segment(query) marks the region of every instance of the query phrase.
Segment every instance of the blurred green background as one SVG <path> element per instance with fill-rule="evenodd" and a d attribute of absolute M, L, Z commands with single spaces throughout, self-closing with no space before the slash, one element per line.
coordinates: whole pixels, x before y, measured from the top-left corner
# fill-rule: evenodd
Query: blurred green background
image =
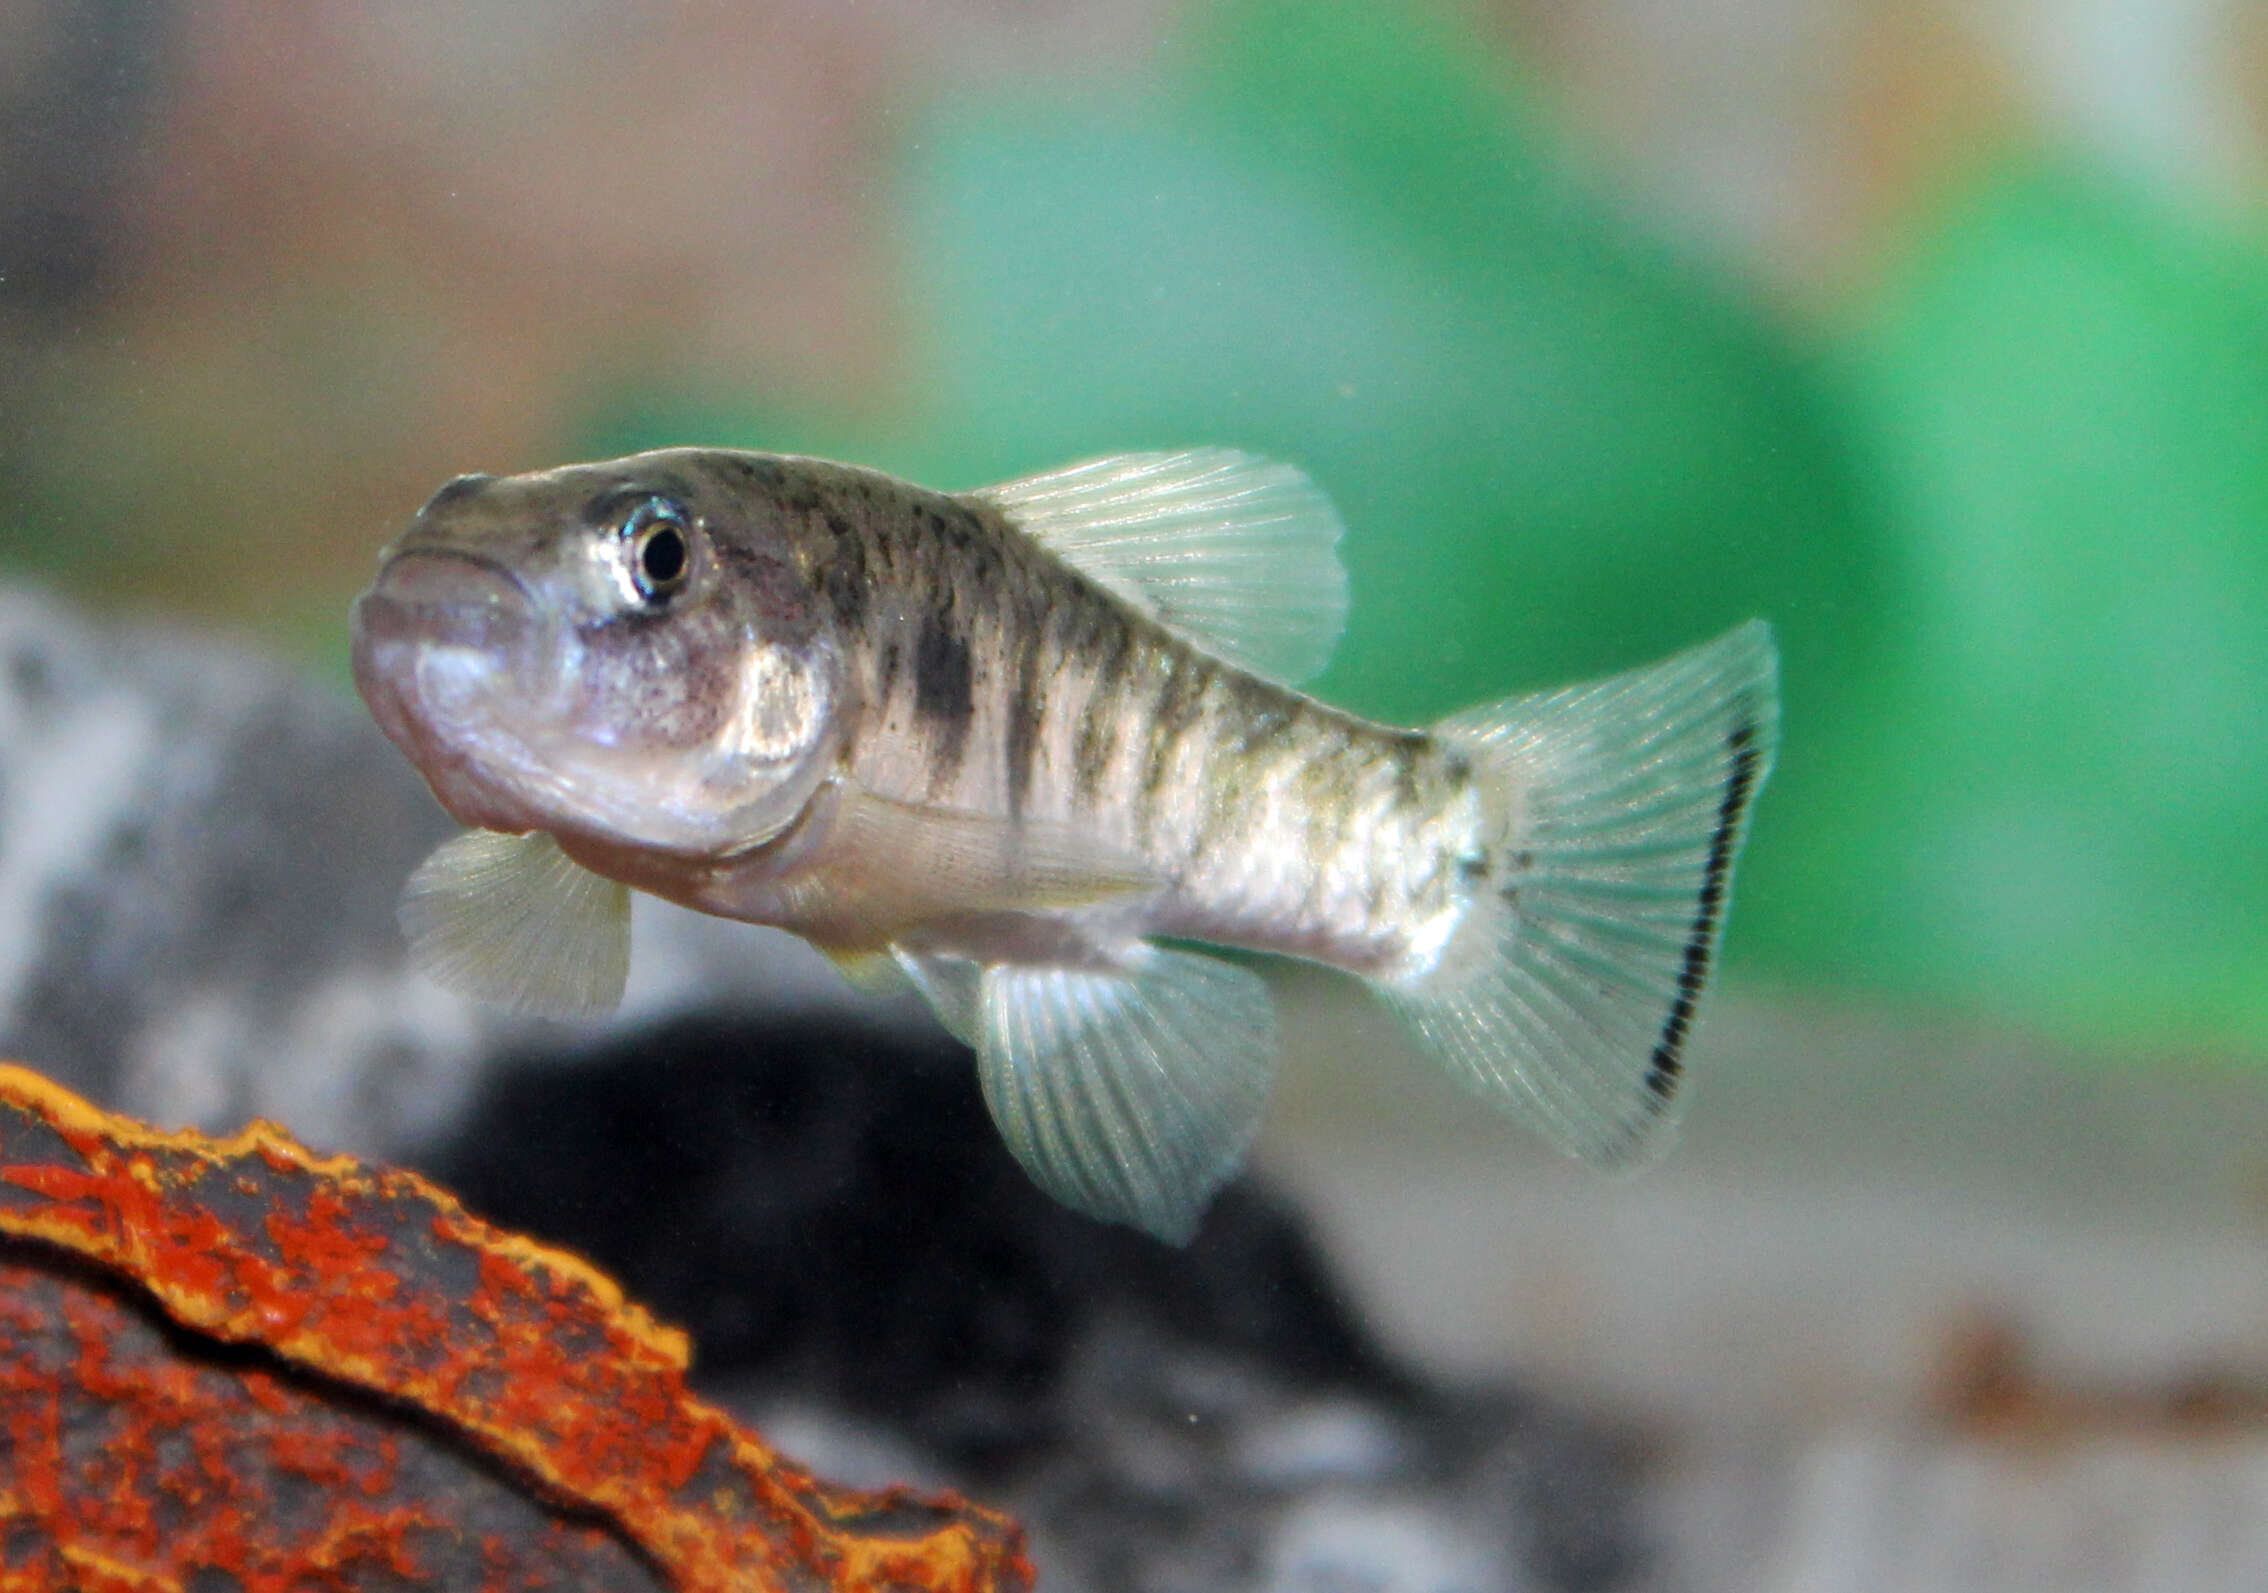
<path fill-rule="evenodd" d="M 2268 1058 L 2268 244 L 2259 204 L 2268 37 L 2243 8 L 2175 8 L 2140 48 L 2053 21 L 1966 24 L 1892 5 L 1449 4 L 1295 0 L 1040 5 L 704 6 L 621 0 L 538 7 L 262 3 L 134 7 L 33 0 L 0 27 L 0 560 L 93 601 L 236 627 L 340 667 L 344 606 L 388 532 L 445 476 L 688 441 L 831 453 L 959 488 L 1099 452 L 1219 441 L 1301 463 L 1344 508 L 1355 612 L 1322 696 L 1408 722 L 1482 698 L 1637 663 L 1761 613 L 1784 638 L 1787 742 L 1759 818 L 1728 945 L 1736 978 L 1951 1010 L 2052 1033 L 2107 1061 Z"/>

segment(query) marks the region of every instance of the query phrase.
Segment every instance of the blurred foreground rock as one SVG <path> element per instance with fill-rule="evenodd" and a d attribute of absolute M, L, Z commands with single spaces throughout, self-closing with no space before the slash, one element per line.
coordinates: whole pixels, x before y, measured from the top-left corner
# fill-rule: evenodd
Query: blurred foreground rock
<path fill-rule="evenodd" d="M 511 1021 L 448 996 L 406 971 L 392 911 L 401 880 L 450 825 L 356 704 L 258 660 L 198 641 L 91 626 L 42 594 L 0 591 L 0 1048 L 134 1115 L 221 1131 L 269 1115 L 311 1143 L 422 1163 L 486 1217 L 586 1253 L 692 1338 L 702 1394 L 769 1423 L 796 1458 L 859 1484 L 949 1486 L 1023 1515 L 1051 1589 L 1595 1590 L 1626 1585 L 1644 1564 L 1631 1456 L 1622 1440 L 1537 1400 L 1438 1389 L 1396 1367 L 1356 1325 L 1296 1219 L 1248 1184 L 1230 1189 L 1186 1253 L 1070 1215 L 1016 1170 L 984 1115 L 970 1059 L 917 1009 L 858 996 L 800 942 L 642 903 L 630 1001 L 610 1023 L 573 1028 Z"/>
<path fill-rule="evenodd" d="M 621 1040 L 568 1071 L 532 1059 L 501 1068 L 435 1170 L 480 1211 L 593 1256 L 695 1338 L 701 1384 L 822 1470 L 865 1484 L 908 1478 L 963 1488 L 1024 1520 L 1047 1586 L 1062 1589 L 1602 1589 L 1626 1585 L 1644 1569 L 1635 1445 L 1544 1401 L 1429 1385 L 1382 1354 L 1352 1317 L 1298 1220 L 1248 1181 L 1226 1192 L 1186 1252 L 1075 1216 L 1034 1191 L 991 1130 L 966 1053 L 950 1042 L 846 1022 L 771 1025 L 688 1019 Z"/>
<path fill-rule="evenodd" d="M 581 1261 L 481 1223 L 417 1176 L 311 1154 L 264 1122 L 227 1141 L 156 1131 L 97 1109 L 26 1069 L 0 1065 L 0 1280 L 1 1539 L 21 1586 L 486 1588 L 637 1584 L 691 1590 L 835 1589 L 842 1593 L 985 1593 L 1029 1587 L 1021 1536 L 1010 1523 L 949 1496 L 928 1499 L 899 1487 L 861 1495 L 819 1483 L 685 1390 L 686 1343 Z"/>

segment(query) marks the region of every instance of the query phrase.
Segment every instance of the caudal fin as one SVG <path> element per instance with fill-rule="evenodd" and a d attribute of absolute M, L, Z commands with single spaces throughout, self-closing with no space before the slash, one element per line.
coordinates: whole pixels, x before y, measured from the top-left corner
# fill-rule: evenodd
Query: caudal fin
<path fill-rule="evenodd" d="M 1720 937 L 1749 810 L 1772 765 L 1778 730 L 1777 653 L 1768 625 L 1758 620 L 1656 665 L 1579 686 L 1506 700 L 1447 719 L 1435 731 L 1472 757 L 1484 790 L 1484 849 L 1471 865 L 1472 907 L 1439 964 L 1422 977 L 1385 989 L 1431 1050 L 1490 1101 L 1535 1124 L 1564 1150 L 1599 1166 L 1640 1162 L 1665 1144 L 1681 1107 L 1685 1046 Z"/>

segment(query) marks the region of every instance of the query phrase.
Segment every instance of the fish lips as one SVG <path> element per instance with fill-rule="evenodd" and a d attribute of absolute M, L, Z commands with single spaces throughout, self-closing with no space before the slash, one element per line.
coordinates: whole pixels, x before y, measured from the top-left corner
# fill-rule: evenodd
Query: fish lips
<path fill-rule="evenodd" d="M 352 616 L 356 653 L 381 651 L 401 643 L 464 648 L 483 652 L 513 651 L 528 633 L 534 609 L 533 596 L 511 570 L 480 555 L 457 550 L 413 547 L 393 553 L 385 560 L 376 583 L 355 602 Z"/>
<path fill-rule="evenodd" d="M 388 556 L 373 587 L 356 600 L 352 610 L 353 670 L 358 690 L 385 733 L 432 777 L 438 766 L 463 759 L 474 739 L 515 701 L 524 703 L 541 691 L 549 671 L 550 631 L 535 598 L 514 572 L 479 555 L 452 549 L 409 547 Z"/>

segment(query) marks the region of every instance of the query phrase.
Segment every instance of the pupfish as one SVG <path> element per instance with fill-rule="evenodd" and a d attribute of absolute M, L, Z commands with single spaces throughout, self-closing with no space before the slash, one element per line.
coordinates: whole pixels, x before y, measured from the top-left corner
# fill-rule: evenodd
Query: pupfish
<path fill-rule="evenodd" d="M 1722 930 L 1747 819 L 1775 756 L 1777 650 L 1759 620 L 1648 668 L 1480 706 L 1419 730 L 1372 723 L 1295 690 L 1329 660 L 1349 602 L 1333 506 L 1297 469 L 1226 449 L 1120 455 L 958 495 L 816 458 L 675 448 L 520 476 L 464 475 L 444 485 L 389 547 L 353 614 L 355 679 L 369 709 L 466 829 L 408 880 L 399 912 L 415 963 L 448 988 L 525 1010 L 566 1016 L 609 1008 L 624 988 L 632 891 L 802 935 L 861 982 L 909 981 L 975 1054 L 985 1101 L 1008 1147 L 1038 1185 L 1074 1209 L 1183 1243 L 1255 1137 L 1277 1060 L 1276 1016 L 1251 952 L 1323 962 L 1368 983 L 1457 1078 L 1573 1155 L 1607 1166 L 1641 1161 L 1665 1143 L 1682 1105 L 1686 1045 Z"/>

